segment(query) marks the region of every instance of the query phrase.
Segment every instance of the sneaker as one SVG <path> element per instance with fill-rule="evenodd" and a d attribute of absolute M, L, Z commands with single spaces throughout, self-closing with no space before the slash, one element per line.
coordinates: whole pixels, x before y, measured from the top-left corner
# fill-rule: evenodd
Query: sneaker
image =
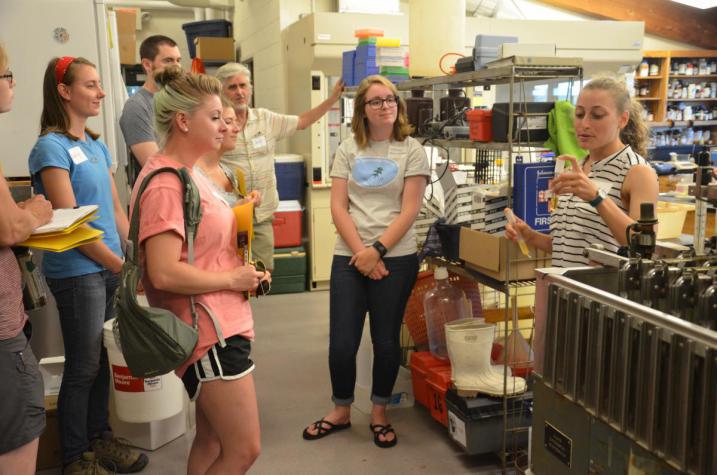
<path fill-rule="evenodd" d="M 62 471 L 63 475 L 108 475 L 112 473 L 100 465 L 93 452 L 84 452 L 81 457 L 81 458 L 65 466 Z"/>
<path fill-rule="evenodd" d="M 125 441 L 113 437 L 111 432 L 106 432 L 102 437 L 92 440 L 90 444 L 93 451 L 99 462 L 105 467 L 119 473 L 133 473 L 141 471 L 148 463 L 148 457 L 144 454 L 140 452 L 131 450 Z"/>

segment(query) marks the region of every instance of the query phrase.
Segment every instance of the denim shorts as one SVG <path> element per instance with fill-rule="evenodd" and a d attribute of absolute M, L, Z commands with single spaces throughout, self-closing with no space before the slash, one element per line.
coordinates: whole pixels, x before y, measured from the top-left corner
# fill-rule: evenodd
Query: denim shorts
<path fill-rule="evenodd" d="M 236 335 L 225 340 L 227 345 L 223 348 L 217 343 L 200 359 L 188 367 L 182 378 L 186 390 L 191 400 L 195 401 L 199 395 L 202 382 L 218 380 L 229 380 L 240 379 L 254 370 L 255 364 L 250 358 L 251 342 L 242 336 Z"/>
<path fill-rule="evenodd" d="M 2 384 L 2 402 L 0 406 L 0 455 L 21 447 L 39 437 L 45 429 L 44 387 L 38 364 L 24 333 L 20 332 L 16 337 L 0 341 L 0 380 Z"/>

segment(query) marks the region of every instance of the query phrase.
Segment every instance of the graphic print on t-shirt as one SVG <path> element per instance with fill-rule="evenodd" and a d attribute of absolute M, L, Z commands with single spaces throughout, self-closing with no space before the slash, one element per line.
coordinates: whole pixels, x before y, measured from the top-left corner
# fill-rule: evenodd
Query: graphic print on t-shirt
<path fill-rule="evenodd" d="M 394 161 L 386 158 L 364 157 L 356 157 L 354 166 L 352 170 L 352 176 L 355 182 L 361 186 L 370 188 L 382 187 L 392 182 L 398 176 L 398 164 Z"/>

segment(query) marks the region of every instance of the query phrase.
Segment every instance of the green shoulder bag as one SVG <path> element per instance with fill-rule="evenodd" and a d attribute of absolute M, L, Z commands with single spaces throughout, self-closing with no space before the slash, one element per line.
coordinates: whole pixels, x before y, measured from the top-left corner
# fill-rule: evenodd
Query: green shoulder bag
<path fill-rule="evenodd" d="M 118 343 L 132 376 L 143 378 L 166 374 L 180 366 L 191 356 L 197 344 L 199 335 L 198 316 L 193 296 L 188 296 L 194 325 L 188 325 L 167 309 L 141 306 L 137 300 L 137 286 L 142 274 L 138 259 L 139 207 L 141 196 L 152 178 L 158 174 L 167 172 L 176 173 L 183 185 L 183 206 L 185 229 L 188 251 L 188 264 L 193 264 L 194 259 L 193 246 L 194 240 L 201 217 L 200 194 L 186 167 L 179 169 L 165 167 L 156 170 L 147 175 L 141 183 L 134 204 L 130 226 L 128 248 L 125 262 L 122 269 L 119 287 L 116 298 L 117 306 L 117 317 L 114 324 L 114 334 L 119 336 Z"/>

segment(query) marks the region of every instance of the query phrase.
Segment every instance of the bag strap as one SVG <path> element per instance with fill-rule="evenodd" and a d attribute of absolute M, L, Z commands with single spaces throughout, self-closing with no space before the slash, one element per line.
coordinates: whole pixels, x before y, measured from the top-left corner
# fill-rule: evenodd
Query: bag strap
<path fill-rule="evenodd" d="M 128 237 L 129 239 L 127 258 L 134 265 L 139 266 L 138 251 L 139 213 L 141 197 L 149 183 L 157 174 L 167 172 L 174 173 L 179 179 L 183 186 L 183 205 L 185 232 L 185 236 L 187 240 L 188 262 L 192 266 L 194 262 L 194 241 L 202 215 L 201 210 L 201 200 L 199 192 L 188 170 L 184 168 L 176 169 L 172 167 L 162 167 L 149 173 L 143 180 L 138 190 L 132 212 Z M 193 328 L 198 331 L 198 325 L 199 317 L 193 295 L 189 295 L 190 309 L 193 321 Z M 210 313 L 216 327 L 217 323 Z M 222 340 L 221 334 L 217 336 Z"/>

